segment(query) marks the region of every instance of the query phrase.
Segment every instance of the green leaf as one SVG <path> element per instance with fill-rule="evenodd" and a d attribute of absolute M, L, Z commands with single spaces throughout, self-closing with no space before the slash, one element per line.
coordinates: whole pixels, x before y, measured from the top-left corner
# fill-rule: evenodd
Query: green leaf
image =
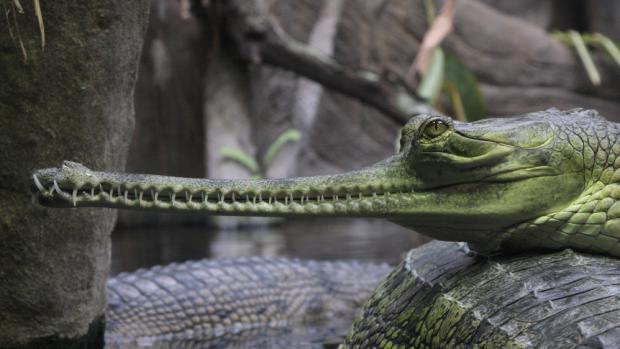
<path fill-rule="evenodd" d="M 592 36 L 592 39 L 603 47 L 614 60 L 620 66 L 620 50 L 616 44 L 610 39 L 602 34 L 597 33 Z"/>
<path fill-rule="evenodd" d="M 23 14 L 24 12 L 23 8 L 19 0 L 14 0 L 14 5 L 17 9 L 18 13 Z"/>
<path fill-rule="evenodd" d="M 33 0 L 33 2 L 35 10 L 35 15 L 37 19 L 38 24 L 41 37 L 41 49 L 44 50 L 46 41 L 45 31 L 43 17 L 41 8 L 39 0 Z"/>
<path fill-rule="evenodd" d="M 443 88 L 447 93 L 450 99 L 450 103 L 452 107 L 453 114 L 457 120 L 466 121 L 467 119 L 467 115 L 465 111 L 463 103 L 459 92 L 455 85 L 451 82 L 445 79 Z"/>
<path fill-rule="evenodd" d="M 230 147 L 222 147 L 219 152 L 222 157 L 229 160 L 236 161 L 248 170 L 253 176 L 260 175 L 260 169 L 258 164 L 253 157 L 238 149 Z"/>
<path fill-rule="evenodd" d="M 436 16 L 436 10 L 432 0 L 425 0 L 424 3 L 425 10 L 427 23 L 430 25 L 435 20 Z"/>
<path fill-rule="evenodd" d="M 263 158 L 263 164 L 264 168 L 268 168 L 271 163 L 276 156 L 282 149 L 285 144 L 289 142 L 298 142 L 301 138 L 301 134 L 298 130 L 294 129 L 290 129 L 285 131 L 277 137 L 275 141 L 269 146 Z"/>
<path fill-rule="evenodd" d="M 462 116 L 464 120 L 473 121 L 486 117 L 486 103 L 484 97 L 480 91 L 479 85 L 477 80 L 473 74 L 459 59 L 452 55 L 446 53 L 445 58 L 445 82 L 446 89 L 449 95 L 453 111 L 457 117 Z"/>
<path fill-rule="evenodd" d="M 591 81 L 594 86 L 599 86 L 601 82 L 601 77 L 583 40 L 582 36 L 577 32 L 572 29 L 569 33 L 569 36 L 584 67 Z"/>
<path fill-rule="evenodd" d="M 430 104 L 434 104 L 441 90 L 443 84 L 444 74 L 444 66 L 445 56 L 443 50 L 438 47 L 432 50 L 431 59 L 427 70 L 418 87 L 416 92 L 418 96 L 430 102 Z"/>

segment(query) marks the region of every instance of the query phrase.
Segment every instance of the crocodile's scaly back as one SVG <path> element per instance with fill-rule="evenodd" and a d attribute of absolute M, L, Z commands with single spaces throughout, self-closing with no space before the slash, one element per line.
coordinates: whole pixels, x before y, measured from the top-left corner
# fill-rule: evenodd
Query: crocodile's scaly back
<path fill-rule="evenodd" d="M 246 257 L 248 258 L 204 260 L 138 270 L 132 273 L 120 274 L 108 282 L 108 298 L 106 340 L 108 344 L 113 343 L 128 345 L 139 340 L 139 344 L 196 342 L 201 347 L 228 347 L 233 343 L 248 343 L 261 338 L 261 332 L 284 330 L 304 326 L 333 331 L 335 335 L 344 335 L 354 315 L 376 286 L 388 273 L 391 268 L 385 264 L 349 262 L 319 262 L 280 258 Z"/>
<path fill-rule="evenodd" d="M 577 109 L 563 112 L 553 109 L 547 111 L 500 119 L 488 119 L 471 123 L 458 122 L 442 116 L 420 115 L 412 118 L 402 130 L 400 151 L 395 155 L 370 167 L 338 175 L 266 180 L 228 180 L 194 179 L 146 175 L 98 172 L 68 161 L 60 168 L 43 169 L 34 173 L 32 186 L 42 204 L 58 207 L 104 206 L 120 208 L 188 211 L 216 215 L 381 217 L 441 240 L 464 241 L 480 252 L 542 248 L 570 248 L 620 257 L 620 204 L 616 202 L 620 195 L 620 159 L 616 159 L 620 149 L 618 124 L 606 121 L 594 111 Z"/>

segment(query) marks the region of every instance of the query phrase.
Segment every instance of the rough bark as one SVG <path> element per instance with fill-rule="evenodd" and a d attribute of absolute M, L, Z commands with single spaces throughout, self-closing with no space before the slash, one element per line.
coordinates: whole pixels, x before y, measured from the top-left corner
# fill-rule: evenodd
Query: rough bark
<path fill-rule="evenodd" d="M 620 345 L 620 273 L 620 261 L 614 258 L 584 254 L 568 250 L 552 253 L 542 253 L 484 258 L 471 254 L 465 244 L 435 241 L 410 251 L 405 259 L 376 290 L 364 307 L 362 318 L 355 322 L 343 348 L 392 348 L 397 347 L 434 348 L 438 347 L 463 348 L 616 348 Z"/>
<path fill-rule="evenodd" d="M 120 1 L 98 0 L 85 2 L 67 1 L 41 2 L 47 37 L 45 51 L 41 49 L 39 30 L 30 1 L 22 3 L 26 14 L 17 15 L 17 24 L 0 18 L 0 150 L 0 303 L 0 347 L 87 347 L 101 345 L 103 326 L 102 318 L 105 304 L 105 284 L 108 274 L 110 250 L 109 235 L 117 214 L 110 210 L 59 211 L 43 208 L 31 202 L 29 184 L 31 174 L 34 169 L 59 165 L 63 159 L 75 160 L 96 168 L 122 171 L 133 126 L 133 92 L 140 49 L 147 19 L 148 1 Z M 17 29 L 28 55 L 25 63 L 21 52 Z M 1 5 L 13 3 L 4 1 Z"/>
<path fill-rule="evenodd" d="M 415 48 L 427 29 L 423 1 L 400 0 L 376 3 L 356 2 L 349 4 L 351 11 L 343 15 L 341 33 L 346 32 L 347 21 L 358 27 L 347 39 L 347 44 L 336 46 L 335 60 L 324 56 L 288 38 L 251 2 L 238 2 L 235 7 L 239 19 L 232 22 L 231 35 L 237 39 L 240 50 L 249 60 L 270 64 L 310 78 L 379 110 L 386 116 L 398 119 L 407 115 L 399 103 L 402 95 L 399 84 L 392 79 L 385 80 L 376 72 L 392 71 L 401 77 L 413 58 Z M 501 12 L 475 0 L 458 1 L 454 32 L 445 42 L 444 47 L 461 59 L 489 89 L 509 87 L 525 92 L 534 87 L 545 97 L 533 105 L 530 100 L 524 100 L 519 112 L 538 110 L 553 106 L 561 108 L 583 107 L 590 108 L 598 106 L 604 114 L 615 115 L 614 111 L 597 102 L 600 98 L 615 101 L 620 95 L 618 68 L 606 57 L 597 57 L 597 63 L 604 77 L 601 87 L 592 86 L 579 60 L 571 49 L 553 39 L 539 26 Z M 379 65 L 378 70 L 366 60 L 350 63 L 338 56 L 338 48 L 356 53 L 367 49 L 381 57 L 392 57 L 403 49 L 391 47 L 382 40 L 369 40 L 390 36 L 397 37 L 399 45 L 407 41 L 414 50 L 405 50 L 405 66 Z M 507 115 L 502 108 L 504 101 L 490 100 L 489 115 Z M 576 102 L 569 102 L 575 93 L 581 95 Z M 397 22 L 387 22 L 388 18 L 397 19 Z M 501 8 L 503 4 L 488 1 Z M 369 24 L 373 21 L 383 26 Z M 350 45 L 355 42 L 362 45 Z"/>
<path fill-rule="evenodd" d="M 195 17 L 183 15 L 180 1 L 157 0 L 151 3 L 151 15 L 140 62 L 140 69 L 135 94 L 136 116 L 136 125 L 127 163 L 127 171 L 141 173 L 154 173 L 186 177 L 203 177 L 205 173 L 204 158 L 205 147 L 203 127 L 203 90 L 207 48 L 204 44 L 206 35 L 201 24 Z M 204 218 L 197 216 L 163 214 L 159 213 L 131 211 L 120 211 L 118 224 L 125 226 L 171 224 L 181 222 L 203 222 Z"/>
<path fill-rule="evenodd" d="M 519 1 L 507 0 L 480 0 L 480 2 L 484 3 L 506 14 L 523 19 L 541 28 L 548 28 L 551 22 L 554 9 L 553 6 L 553 0 L 523 0 Z"/>
<path fill-rule="evenodd" d="M 256 6 L 252 6 L 253 1 L 237 1 L 231 12 L 235 18 L 229 27 L 230 35 L 235 38 L 241 54 L 249 61 L 257 63 L 264 63 L 290 71 L 317 82 L 337 92 L 365 102 L 369 106 L 375 108 L 399 124 L 405 122 L 416 109 L 430 110 L 416 99 L 416 96 L 400 78 L 390 74 L 384 75 L 368 70 L 361 69 L 353 70 L 308 45 L 301 43 L 290 37 L 272 20 Z"/>
<path fill-rule="evenodd" d="M 617 101 L 620 94 L 620 72 L 607 57 L 597 57 L 597 63 L 603 76 L 603 84 L 598 87 L 592 85 L 573 50 L 552 39 L 543 29 L 529 24 L 520 19 L 503 14 L 481 3 L 469 0 L 458 2 L 455 20 L 455 30 L 445 43 L 446 49 L 457 55 L 475 74 L 481 82 L 488 85 L 487 89 L 495 88 L 499 89 L 512 88 L 511 94 L 499 100 L 495 99 L 488 102 L 490 115 L 507 115 L 503 105 L 514 97 L 514 92 L 517 88 L 525 95 L 531 90 L 537 91 L 541 97 L 537 102 L 525 97 L 521 102 L 520 113 L 544 109 L 551 106 L 565 109 L 577 107 L 593 108 L 617 121 L 620 120 L 616 112 L 618 107 Z M 418 36 L 423 33 L 424 27 L 420 26 L 421 14 L 411 20 L 416 24 L 413 29 Z M 598 102 L 601 98 L 611 102 L 605 105 Z M 572 98 L 577 94 L 581 98 Z"/>

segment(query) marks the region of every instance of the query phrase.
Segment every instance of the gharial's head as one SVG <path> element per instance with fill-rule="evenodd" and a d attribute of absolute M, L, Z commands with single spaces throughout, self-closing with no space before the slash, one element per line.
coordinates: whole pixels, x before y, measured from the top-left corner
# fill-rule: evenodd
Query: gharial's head
<path fill-rule="evenodd" d="M 489 238 L 489 234 L 564 208 L 580 196 L 596 174 L 588 164 L 589 159 L 595 158 L 593 149 L 606 148 L 597 144 L 611 141 L 596 133 L 615 124 L 607 123 L 593 111 L 575 110 L 564 112 L 550 110 L 511 118 L 491 119 L 470 123 L 459 122 L 443 116 L 417 115 L 402 128 L 399 152 L 386 160 L 361 170 L 336 175 L 269 180 L 227 180 L 189 179 L 143 175 L 126 175 L 92 171 L 70 162 L 61 168 L 35 171 L 33 187 L 43 204 L 54 206 L 102 206 L 139 209 L 150 208 L 203 212 L 207 214 L 276 216 L 360 216 L 383 217 L 440 239 L 482 242 Z"/>
<path fill-rule="evenodd" d="M 459 235 L 468 235 L 465 241 L 485 243 L 492 234 L 525 221 L 565 208 L 583 193 L 590 180 L 591 175 L 584 164 L 584 148 L 598 147 L 592 144 L 597 139 L 589 140 L 597 126 L 604 122 L 595 111 L 574 110 L 563 112 L 553 109 L 547 111 L 506 118 L 495 118 L 469 123 L 455 121 L 447 117 L 424 115 L 415 116 L 402 128 L 399 153 L 387 162 L 397 163 L 413 190 L 410 200 L 398 208 L 392 209 L 401 215 L 395 221 L 437 238 L 452 240 Z"/>

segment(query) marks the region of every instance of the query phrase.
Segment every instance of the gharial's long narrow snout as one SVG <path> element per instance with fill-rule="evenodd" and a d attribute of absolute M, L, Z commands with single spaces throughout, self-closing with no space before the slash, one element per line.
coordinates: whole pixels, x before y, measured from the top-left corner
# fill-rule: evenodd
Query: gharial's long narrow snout
<path fill-rule="evenodd" d="M 203 212 L 207 214 L 218 215 L 290 216 L 299 215 L 311 215 L 382 216 L 390 213 L 391 208 L 401 206 L 409 197 L 413 189 L 411 181 L 400 176 L 390 176 L 387 172 L 399 170 L 390 166 L 377 166 L 337 175 L 276 179 L 249 180 L 199 179 L 137 174 L 125 174 L 93 171 L 77 163 L 65 161 L 60 168 L 51 168 L 39 170 L 33 173 L 31 186 L 41 205 L 53 207 L 87 207 L 91 206 L 136 209 L 156 209 Z"/>
<path fill-rule="evenodd" d="M 566 229 L 580 229 L 582 222 L 586 223 L 582 236 L 617 223 L 600 214 L 584 222 L 585 210 L 593 210 L 597 199 L 592 199 L 595 190 L 605 193 L 599 186 L 617 186 L 617 165 L 609 150 L 620 131 L 616 124 L 606 122 L 594 112 L 578 110 L 564 112 L 551 110 L 505 119 L 491 119 L 470 123 L 461 123 L 442 116 L 420 115 L 413 118 L 401 129 L 400 149 L 398 154 L 367 168 L 336 175 L 280 179 L 246 180 L 195 179 L 149 175 L 96 172 L 74 162 L 64 162 L 61 167 L 36 171 L 32 177 L 32 188 L 42 205 L 57 207 L 74 207 L 93 206 L 135 209 L 154 209 L 199 212 L 212 215 L 382 217 L 439 239 L 472 242 L 479 245 L 492 240 L 494 246 L 510 240 L 510 246 L 519 245 L 521 235 L 513 230 L 531 221 L 535 232 L 547 237 L 527 246 L 584 247 L 576 230 L 558 231 L 560 225 Z M 566 216 L 573 220 L 564 223 Z"/>

